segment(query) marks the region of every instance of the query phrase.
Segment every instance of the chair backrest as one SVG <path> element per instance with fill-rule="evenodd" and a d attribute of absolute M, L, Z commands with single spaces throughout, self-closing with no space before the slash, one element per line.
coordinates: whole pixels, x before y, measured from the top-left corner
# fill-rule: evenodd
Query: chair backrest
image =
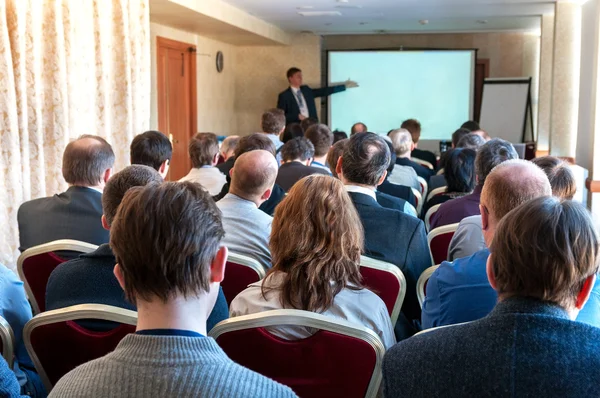
<path fill-rule="evenodd" d="M 122 338 L 135 331 L 137 312 L 111 306 L 96 304 L 83 304 L 50 311 L 36 315 L 25 325 L 23 336 L 26 348 L 42 381 L 49 392 L 59 379 L 74 368 L 84 363 L 101 357 L 113 351 Z M 97 332 L 89 330 L 79 325 L 74 321 L 83 319 L 88 320 L 99 320 L 115 322 L 119 324 L 113 330 Z"/>
<path fill-rule="evenodd" d="M 254 283 L 264 278 L 266 274 L 263 266 L 256 260 L 247 256 L 235 253 L 229 252 L 225 272 L 225 277 L 221 284 L 227 303 L 230 304 L 233 299 L 241 292 L 246 289 L 249 284 Z"/>
<path fill-rule="evenodd" d="M 0 349 L 3 357 L 6 361 L 11 370 L 13 366 L 14 350 L 14 335 L 11 327 L 4 317 L 0 317 L 0 337 L 1 345 Z"/>
<path fill-rule="evenodd" d="M 66 251 L 86 253 L 96 250 L 98 246 L 88 243 L 80 241 L 68 239 L 63 239 L 54 241 L 27 249 L 20 255 L 17 261 L 17 267 L 19 275 L 24 284 L 25 289 L 31 302 L 34 314 L 45 311 L 45 299 L 47 283 L 51 273 L 58 265 L 66 261 L 55 253 L 59 251 Z"/>
<path fill-rule="evenodd" d="M 395 265 L 363 256 L 361 256 L 360 267 L 360 271 L 363 278 L 363 285 L 379 296 L 385 304 L 391 317 L 392 325 L 395 325 L 398 317 L 406 294 L 407 284 L 404 276 L 401 270 Z"/>
<path fill-rule="evenodd" d="M 435 265 L 430 267 L 423 271 L 418 280 L 416 288 L 417 290 L 417 296 L 419 303 L 422 308 L 424 300 L 426 294 L 426 289 L 427 283 L 429 279 L 433 273 L 440 265 Z"/>
<path fill-rule="evenodd" d="M 424 178 L 419 176 L 418 175 L 417 179 L 420 185 L 421 189 L 421 195 L 423 198 L 427 196 L 428 188 L 428 184 Z"/>
<path fill-rule="evenodd" d="M 445 170 L 446 169 L 442 168 L 440 169 L 439 169 L 437 173 L 436 174 L 436 175 L 440 175 L 444 174 Z"/>
<path fill-rule="evenodd" d="M 426 200 L 427 202 L 433 198 L 434 196 L 448 192 L 447 191 L 447 186 L 443 186 L 445 187 L 439 187 L 432 190 L 429 193 Z"/>
<path fill-rule="evenodd" d="M 373 331 L 361 326 L 316 313 L 298 310 L 275 310 L 228 319 L 217 324 L 209 333 L 232 360 L 248 368 L 288 386 L 300 397 L 376 397 L 381 381 L 381 365 L 385 349 L 380 339 Z M 301 327 L 317 329 L 316 333 L 307 338 L 296 340 L 286 340 L 273 335 L 266 328 L 271 326 L 282 326 Z"/>
<path fill-rule="evenodd" d="M 423 201 L 421 193 L 417 189 L 413 188 L 411 188 L 413 193 L 415 197 L 416 203 L 416 210 L 419 215 L 421 214 L 422 209 L 423 205 Z"/>
<path fill-rule="evenodd" d="M 427 232 L 431 231 L 430 230 L 431 225 L 430 222 L 431 218 L 436 211 L 438 210 L 441 205 L 440 203 L 429 208 L 425 216 L 425 224 Z"/>
<path fill-rule="evenodd" d="M 428 233 L 428 243 L 432 259 L 432 265 L 439 264 L 447 259 L 448 249 L 452 238 L 458 227 L 459 223 L 454 223 L 456 224 L 445 225 L 434 229 Z"/>
<path fill-rule="evenodd" d="M 422 330 L 415 334 L 414 336 L 416 336 L 428 333 L 437 330 L 452 327 L 467 324 L 471 322 L 463 322 L 461 323 L 453 324 L 440 326 Z"/>
<path fill-rule="evenodd" d="M 418 158 L 412 157 L 411 156 L 411 160 L 414 162 L 419 164 L 432 170 L 434 169 L 434 166 L 430 163 L 424 160 Z"/>

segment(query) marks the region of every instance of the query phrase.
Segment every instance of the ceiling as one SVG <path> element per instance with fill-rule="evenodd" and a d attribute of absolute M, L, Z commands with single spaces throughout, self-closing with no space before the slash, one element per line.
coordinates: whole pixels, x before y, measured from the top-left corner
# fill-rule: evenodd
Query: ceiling
<path fill-rule="evenodd" d="M 308 31 L 323 35 L 332 34 L 385 33 L 401 32 L 405 33 L 432 32 L 510 31 L 530 31 L 539 32 L 541 21 L 540 16 L 554 11 L 554 0 L 222 0 L 256 17 L 273 24 L 284 30 L 293 32 Z M 298 12 L 319 12 L 322 11 L 337 12 L 341 15 L 303 16 Z M 428 20 L 427 24 L 420 23 L 421 20 Z"/>

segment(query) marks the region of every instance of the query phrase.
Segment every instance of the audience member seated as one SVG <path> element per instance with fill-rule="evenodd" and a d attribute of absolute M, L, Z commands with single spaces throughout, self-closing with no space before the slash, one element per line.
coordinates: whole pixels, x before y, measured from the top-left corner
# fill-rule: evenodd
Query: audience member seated
<path fill-rule="evenodd" d="M 254 150 L 244 153 L 237 158 L 231 174 L 230 192 L 217 202 L 217 207 L 221 210 L 223 227 L 226 234 L 222 242 L 230 251 L 251 257 L 256 260 L 266 269 L 271 268 L 271 254 L 268 247 L 271 230 L 272 217 L 258 209 L 270 196 L 278 173 L 277 163 L 271 152 L 263 150 Z"/>
<path fill-rule="evenodd" d="M 469 134 L 464 135 L 458 140 L 458 144 L 454 145 L 454 136 L 452 147 L 455 148 L 465 148 L 472 149 L 476 151 L 483 145 L 487 142 L 479 136 L 470 132 Z M 429 192 L 441 187 L 448 186 L 444 174 L 444 173 L 432 176 L 429 181 L 428 188 Z M 447 157 L 452 152 L 450 150 L 443 153 L 443 165 L 442 163 L 442 159 L 440 159 L 440 170 L 444 169 L 447 161 Z"/>
<path fill-rule="evenodd" d="M 420 308 L 416 294 L 416 282 L 421 273 L 432 264 L 424 225 L 422 221 L 399 211 L 383 207 L 376 201 L 374 190 L 385 178 L 390 160 L 390 152 L 384 139 L 373 133 L 354 134 L 349 140 L 342 156 L 337 162 L 336 172 L 346 187 L 360 217 L 365 232 L 365 254 L 370 257 L 394 264 L 402 270 L 407 282 L 407 293 L 401 310 L 407 318 L 400 317 L 396 329 L 396 337 L 399 339 L 408 337 L 413 331 L 409 322 L 420 319 Z"/>
<path fill-rule="evenodd" d="M 159 131 L 150 130 L 136 136 L 132 141 L 130 148 L 130 160 L 132 165 L 146 165 L 158 171 L 164 180 L 167 176 L 172 157 L 172 145 L 168 137 Z"/>
<path fill-rule="evenodd" d="M 415 146 L 412 140 L 412 137 L 410 133 L 407 129 L 402 128 L 394 131 L 389 136 L 396 151 L 397 158 L 396 163 L 397 165 L 410 167 L 415 170 L 418 176 L 428 181 L 431 176 L 435 174 L 434 171 L 411 160 L 411 154 Z"/>
<path fill-rule="evenodd" d="M 200 184 L 205 189 L 212 195 L 217 195 L 221 190 L 226 181 L 226 177 L 216 166 L 219 156 L 219 150 L 218 141 L 216 135 L 212 133 L 197 133 L 191 140 L 189 146 L 189 154 L 192 164 L 192 168 L 188 174 L 179 180 L 180 182 L 189 181 Z"/>
<path fill-rule="evenodd" d="M 407 204 L 409 204 L 416 208 L 416 198 L 409 187 L 386 183 L 388 176 L 386 173 L 386 180 L 376 188 L 375 195 L 377 202 L 382 206 L 387 208 L 399 210 L 407 214 L 414 215 L 414 213 Z M 328 154 L 327 159 L 328 164 L 337 165 L 339 159 L 342 155 L 348 140 L 343 140 L 333 145 Z M 381 187 L 396 194 L 386 193 L 380 190 Z M 339 178 L 334 168 L 332 172 L 334 177 Z M 388 167 L 388 173 L 391 167 L 394 168 L 391 161 Z M 386 141 L 388 148 L 390 144 Z M 407 196 L 406 200 L 403 196 Z"/>
<path fill-rule="evenodd" d="M 568 163 L 554 156 L 544 156 L 533 159 L 532 162 L 542 169 L 545 172 L 549 179 L 552 190 L 553 196 L 566 200 L 572 200 L 577 190 L 576 179 Z"/>
<path fill-rule="evenodd" d="M 19 384 L 15 376 L 8 366 L 7 362 L 4 358 L 0 358 L 0 396 L 3 397 L 11 398 L 18 397 L 29 395 L 20 388 Z M 30 395 L 28 396 L 36 396 L 34 395 Z"/>
<path fill-rule="evenodd" d="M 479 203 L 481 192 L 487 176 L 494 167 L 507 160 L 518 159 L 518 156 L 512 144 L 504 140 L 496 138 L 488 142 L 478 149 L 475 161 L 475 167 L 477 183 L 473 193 L 444 203 L 431 218 L 431 230 L 441 226 L 458 223 L 463 219 L 467 217 L 479 214 Z"/>
<path fill-rule="evenodd" d="M 23 329 L 25 325 L 32 317 L 32 311 L 24 289 L 23 283 L 13 271 L 1 264 L 0 265 L 0 314 L 9 324 L 13 332 L 14 338 L 14 361 L 13 368 L 14 374 L 10 373 L 7 377 L 11 379 L 17 378 L 18 384 L 21 389 L 21 394 L 33 397 L 42 397 L 46 396 L 45 389 L 38 375 L 26 349 L 23 338 Z M 0 384 L 0 393 L 7 382 L 7 379 L 3 378 Z M 19 397 L 18 393 L 12 396 Z M 5 395 L 0 394 L 3 398 Z"/>
<path fill-rule="evenodd" d="M 276 155 L 275 147 L 271 140 L 264 134 L 260 133 L 256 133 L 241 138 L 235 151 L 234 159 L 235 159 L 245 153 L 255 150 L 264 150 L 270 153 L 275 157 Z M 279 185 L 275 184 L 272 190 L 271 195 L 268 200 L 267 200 L 260 205 L 259 209 L 267 214 L 273 216 L 275 208 L 285 196 L 285 191 Z M 226 178 L 227 182 L 223 187 L 220 193 L 214 197 L 214 201 L 219 201 L 228 193 L 230 188 L 231 176 L 227 174 Z"/>
<path fill-rule="evenodd" d="M 394 184 L 389 181 L 389 178 L 393 171 L 396 165 L 395 161 L 396 159 L 396 155 L 392 145 L 389 141 L 385 140 L 386 144 L 387 144 L 390 151 L 391 158 L 390 163 L 387 169 L 387 174 L 385 179 L 377 188 L 377 193 L 384 193 L 404 200 L 409 203 L 416 209 L 417 205 L 416 198 L 411 188 L 406 186 Z"/>
<path fill-rule="evenodd" d="M 275 212 L 270 246 L 273 259 L 273 267 L 262 281 L 252 284 L 232 301 L 230 311 L 232 317 L 283 308 L 309 311 L 344 320 L 372 329 L 381 339 L 387 349 L 396 343 L 389 314 L 384 303 L 378 296 L 361 285 L 361 274 L 359 269 L 360 257 L 363 246 L 363 234 L 359 218 L 342 183 L 331 177 L 314 175 L 302 179 L 295 185 Z M 281 338 L 298 339 L 310 336 L 311 332 L 305 328 L 271 327 L 270 331 Z"/>
<path fill-rule="evenodd" d="M 389 181 L 394 184 L 406 186 L 416 189 L 421 192 L 421 187 L 419 182 L 417 173 L 414 168 L 409 165 L 403 165 L 397 162 L 399 157 L 410 157 L 410 154 L 412 146 L 412 139 L 409 132 L 403 128 L 390 131 L 387 135 L 391 141 L 397 158 L 393 173 L 389 176 Z"/>
<path fill-rule="evenodd" d="M 470 132 L 474 132 L 480 130 L 481 130 L 481 128 L 478 122 L 471 120 L 469 120 L 461 125 L 461 129 L 465 129 L 469 131 Z"/>
<path fill-rule="evenodd" d="M 383 366 L 383 390 L 386 397 L 443 396 L 448 398 L 478 396 L 502 397 L 509 396 L 569 397 L 600 396 L 600 385 L 595 382 L 600 374 L 600 329 L 574 321 L 588 299 L 598 271 L 599 241 L 592 220 L 587 210 L 578 203 L 545 197 L 533 200 L 510 212 L 500 224 L 491 248 L 492 253 L 486 265 L 489 283 L 497 293 L 499 301 L 488 316 L 475 322 L 431 331 L 397 344 L 385 356 Z"/>
<path fill-rule="evenodd" d="M 285 127 L 284 131 L 281 135 L 281 140 L 284 144 L 293 139 L 299 137 L 303 137 L 304 135 L 304 131 L 300 123 L 290 123 Z"/>
<path fill-rule="evenodd" d="M 314 124 L 305 131 L 305 137 L 314 145 L 314 158 L 310 166 L 320 168 L 326 171 L 328 175 L 332 174 L 329 166 L 326 164 L 327 154 L 333 143 L 333 134 L 327 125 L 321 124 Z"/>
<path fill-rule="evenodd" d="M 111 175 L 115 157 L 111 145 L 101 137 L 89 135 L 84 135 L 68 144 L 63 155 L 62 174 L 69 187 L 66 192 L 49 197 L 32 200 L 24 203 L 19 208 L 17 217 L 18 221 L 20 240 L 20 251 L 24 251 L 28 248 L 61 239 L 73 239 L 97 245 L 109 242 L 108 232 L 101 225 L 102 207 L 101 200 L 103 188 Z M 69 253 L 60 253 L 68 258 L 74 257 Z"/>
<path fill-rule="evenodd" d="M 266 135 L 272 142 L 274 144 L 276 153 L 278 153 L 283 144 L 279 137 L 284 130 L 286 125 L 285 114 L 283 110 L 275 108 L 273 108 L 264 112 L 262 116 L 261 124 L 262 130 Z"/>
<path fill-rule="evenodd" d="M 67 374 L 57 383 L 52 392 L 53 396 L 99 397 L 104 396 L 123 397 L 174 396 L 285 397 L 296 397 L 291 390 L 234 363 L 207 334 L 206 320 L 217 298 L 220 283 L 224 276 L 228 248 L 219 244 L 224 235 L 219 211 L 209 194 L 197 184 L 189 182 L 154 184 L 131 189 L 125 196 L 112 225 L 110 245 L 119 261 L 115 268 L 115 274 L 128 299 L 137 304 L 138 316 L 136 332 L 123 338 L 113 352 L 101 358 L 85 363 Z"/>
<path fill-rule="evenodd" d="M 418 144 L 421 134 L 421 125 L 419 121 L 415 119 L 408 119 L 401 124 L 401 128 L 408 130 L 410 132 L 412 140 L 414 144 L 414 148 L 411 153 L 411 157 L 417 158 L 428 162 L 435 168 L 437 164 L 437 159 L 436 155 L 432 152 L 425 150 L 418 149 Z"/>
<path fill-rule="evenodd" d="M 443 262 L 428 281 L 426 295 L 422 311 L 422 327 L 428 328 L 470 321 L 484 317 L 491 311 L 497 300 L 496 292 L 489 285 L 486 272 L 486 262 L 490 253 L 487 248 L 468 257 L 462 258 L 451 263 Z M 547 177 L 538 167 L 527 161 L 515 159 L 505 162 L 496 167 L 488 176 L 482 191 L 480 205 L 484 239 L 488 248 L 492 241 L 498 224 L 511 210 L 528 201 L 543 196 L 551 196 L 552 190 Z"/>
<path fill-rule="evenodd" d="M 127 301 L 113 271 L 117 261 L 110 246 L 106 243 L 101 245 L 93 252 L 81 255 L 77 258 L 59 265 L 51 274 L 48 281 L 46 293 L 46 310 L 58 309 L 80 304 L 104 304 L 136 311 L 135 303 Z M 102 200 L 103 209 L 102 224 L 106 230 L 110 230 L 115 218 L 119 206 L 126 192 L 133 187 L 141 187 L 151 184 L 161 184 L 163 180 L 159 173 L 149 167 L 141 165 L 132 165 L 115 174 L 106 185 Z M 209 328 L 228 317 L 227 303 L 222 292 L 220 292 L 216 305 L 208 320 Z M 112 324 L 86 322 L 85 326 L 96 330 L 112 328 Z"/>
<path fill-rule="evenodd" d="M 301 126 L 304 132 L 305 132 L 312 126 L 318 124 L 318 119 L 311 117 L 309 117 L 302 120 L 301 121 Z"/>
<path fill-rule="evenodd" d="M 219 164 L 216 166 L 223 175 L 228 176 L 230 171 L 233 166 L 235 159 L 235 151 L 240 139 L 240 137 L 236 135 L 232 135 L 224 139 L 221 145 L 220 150 L 220 155 L 224 160 L 224 162 Z"/>
<path fill-rule="evenodd" d="M 362 122 L 358 122 L 351 126 L 351 136 L 358 133 L 363 133 L 368 131 L 368 130 L 367 126 L 363 123 Z"/>
<path fill-rule="evenodd" d="M 307 138 L 299 137 L 287 142 L 282 148 L 281 153 L 283 163 L 281 165 L 277 174 L 276 183 L 283 188 L 286 192 L 290 190 L 295 183 L 304 177 L 314 174 L 319 174 L 330 175 L 326 171 L 321 168 L 310 166 L 313 160 L 314 154 L 314 146 Z"/>
<path fill-rule="evenodd" d="M 466 196 L 472 192 L 475 186 L 475 162 L 476 152 L 471 149 L 466 149 L 458 148 L 452 150 L 449 156 L 444 169 L 444 175 L 447 182 L 447 192 L 437 195 L 431 198 L 423 207 L 423 215 L 425 215 L 430 208 L 436 205 L 444 203 L 450 200 Z"/>
<path fill-rule="evenodd" d="M 337 142 L 348 138 L 348 136 L 345 132 L 337 130 L 336 130 L 332 132 L 334 137 L 333 142 L 335 144 Z"/>

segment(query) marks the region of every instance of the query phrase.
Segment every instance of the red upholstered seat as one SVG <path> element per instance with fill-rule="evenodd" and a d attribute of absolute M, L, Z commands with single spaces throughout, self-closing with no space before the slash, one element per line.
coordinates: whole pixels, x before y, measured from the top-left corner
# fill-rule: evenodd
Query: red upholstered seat
<path fill-rule="evenodd" d="M 76 367 L 86 362 L 103 356 L 113 351 L 122 338 L 128 334 L 135 332 L 135 324 L 138 316 L 135 312 L 105 305 L 91 304 L 84 304 L 46 312 L 38 315 L 25 325 L 24 338 L 26 347 L 42 380 L 49 391 L 61 377 Z M 87 319 L 111 321 L 117 323 L 116 327 L 110 331 L 97 332 L 86 329 L 74 322 L 78 319 Z"/>
<path fill-rule="evenodd" d="M 73 240 L 59 240 L 28 249 L 20 255 L 17 264 L 19 275 L 24 282 L 26 291 L 32 304 L 33 309 L 35 314 L 45 311 L 45 299 L 47 283 L 51 273 L 57 266 L 66 261 L 66 260 L 54 253 L 58 251 L 68 251 L 86 253 L 95 250 L 98 246 L 87 243 Z"/>
<path fill-rule="evenodd" d="M 229 252 L 224 279 L 221 284 L 227 303 L 230 304 L 233 299 L 250 284 L 259 281 L 265 276 L 265 272 L 262 266 L 254 259 L 234 253 Z"/>
<path fill-rule="evenodd" d="M 395 324 L 402 306 L 406 292 L 407 285 L 404 276 L 399 268 L 395 265 L 372 259 L 363 256 L 361 258 L 360 271 L 363 278 L 363 285 L 381 298 L 385 304 L 390 315 L 393 324 Z"/>
<path fill-rule="evenodd" d="M 335 332 L 337 320 L 330 323 L 330 330 L 324 330 L 330 319 L 318 314 L 295 310 L 277 310 L 227 320 L 216 326 L 210 333 L 231 359 L 240 364 L 290 387 L 301 397 L 343 397 L 347 398 L 373 396 L 377 391 L 381 378 L 380 362 L 384 351 L 381 341 L 372 332 L 357 326 L 358 334 L 353 336 L 346 331 L 347 326 Z M 286 340 L 272 335 L 263 327 L 266 323 L 284 325 L 296 324 L 291 317 L 281 317 L 279 322 L 272 318 L 272 314 L 291 313 L 303 313 L 310 317 L 316 317 L 320 320 L 311 326 L 321 329 L 310 337 L 299 340 Z M 247 325 L 239 329 L 239 323 Z M 253 319 L 256 325 L 252 327 Z M 309 324 L 300 322 L 305 326 Z"/>
<path fill-rule="evenodd" d="M 428 233 L 428 241 L 433 264 L 439 264 L 447 259 L 449 245 L 454 234 L 459 224 L 455 224 L 447 225 L 436 228 Z"/>

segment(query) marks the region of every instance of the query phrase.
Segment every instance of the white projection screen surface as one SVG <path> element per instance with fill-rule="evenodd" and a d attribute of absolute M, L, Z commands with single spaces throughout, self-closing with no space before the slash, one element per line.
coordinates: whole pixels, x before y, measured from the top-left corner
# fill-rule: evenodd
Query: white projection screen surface
<path fill-rule="evenodd" d="M 331 96 L 328 102 L 329 124 L 333 130 L 337 129 L 349 133 L 352 125 L 359 121 L 365 123 L 370 131 L 385 135 L 388 131 L 399 127 L 403 120 L 414 118 L 420 121 L 422 125 L 421 140 L 445 140 L 466 121 L 472 119 L 476 54 L 476 50 L 425 50 L 423 51 L 329 51 L 328 56 L 328 85 L 339 83 L 350 79 L 357 82 L 359 86 Z"/>

